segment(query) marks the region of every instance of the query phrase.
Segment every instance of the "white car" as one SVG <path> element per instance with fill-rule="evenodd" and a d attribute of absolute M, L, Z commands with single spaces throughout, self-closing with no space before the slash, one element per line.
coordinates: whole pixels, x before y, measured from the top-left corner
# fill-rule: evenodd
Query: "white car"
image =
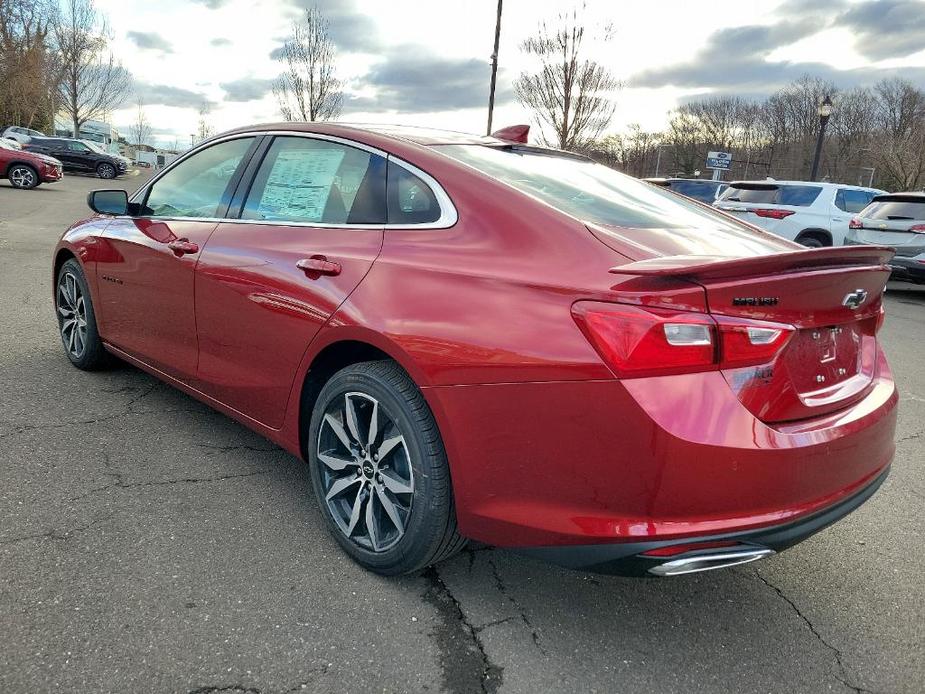
<path fill-rule="evenodd" d="M 770 179 L 759 181 L 733 181 L 712 205 L 717 208 L 775 234 L 810 247 L 839 246 L 844 244 L 852 216 L 866 207 L 874 197 L 885 192 L 877 189 L 839 184 L 796 181 L 778 181 Z"/>
<path fill-rule="evenodd" d="M 17 126 L 9 126 L 0 135 L 0 137 L 18 142 L 20 144 L 28 144 L 32 137 L 44 137 L 45 135 L 38 131 L 23 127 Z"/>

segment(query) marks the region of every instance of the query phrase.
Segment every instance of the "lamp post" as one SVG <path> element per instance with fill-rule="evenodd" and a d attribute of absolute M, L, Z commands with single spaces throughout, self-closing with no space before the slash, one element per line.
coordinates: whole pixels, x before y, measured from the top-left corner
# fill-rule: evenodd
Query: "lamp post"
<path fill-rule="evenodd" d="M 826 126 L 833 110 L 833 105 L 830 98 L 827 94 L 824 99 L 819 105 L 817 111 L 819 118 L 820 125 L 815 150 L 810 176 L 810 181 L 816 181 L 823 143 Z"/>
<path fill-rule="evenodd" d="M 498 0 L 497 7 L 496 27 L 494 41 L 494 50 L 491 56 L 491 74 L 487 124 L 486 135 L 490 135 L 492 131 L 493 112 L 494 106 L 499 47 L 502 10 L 502 6 L 503 0 Z"/>

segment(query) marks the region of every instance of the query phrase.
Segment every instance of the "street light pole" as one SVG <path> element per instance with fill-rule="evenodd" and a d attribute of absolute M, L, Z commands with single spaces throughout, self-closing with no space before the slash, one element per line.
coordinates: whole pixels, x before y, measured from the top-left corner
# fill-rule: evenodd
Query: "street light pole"
<path fill-rule="evenodd" d="M 494 42 L 494 49 L 491 57 L 492 65 L 489 100 L 486 136 L 490 135 L 492 131 L 493 110 L 494 106 L 499 47 L 501 25 L 502 7 L 502 0 L 498 0 L 497 9 L 496 26 Z"/>
<path fill-rule="evenodd" d="M 819 116 L 820 124 L 810 176 L 808 180 L 813 181 L 817 180 L 818 169 L 820 161 L 826 126 L 833 110 L 833 105 L 830 98 L 827 94 L 824 99 L 819 105 L 817 111 Z"/>

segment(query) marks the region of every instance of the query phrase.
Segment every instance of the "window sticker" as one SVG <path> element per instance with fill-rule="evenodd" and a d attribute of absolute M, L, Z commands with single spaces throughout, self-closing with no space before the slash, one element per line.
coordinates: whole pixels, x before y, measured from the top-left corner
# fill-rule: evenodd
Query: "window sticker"
<path fill-rule="evenodd" d="M 281 218 L 296 218 L 311 222 L 320 222 L 336 175 L 345 154 L 342 148 L 283 151 L 278 153 L 267 181 L 257 212 L 260 218 L 266 219 Z"/>

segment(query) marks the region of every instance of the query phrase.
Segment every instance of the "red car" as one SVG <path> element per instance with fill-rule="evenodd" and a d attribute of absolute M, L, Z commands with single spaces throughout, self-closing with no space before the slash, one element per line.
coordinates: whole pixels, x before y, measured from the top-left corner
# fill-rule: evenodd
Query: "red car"
<path fill-rule="evenodd" d="M 24 150 L 16 143 L 0 138 L 0 177 L 8 179 L 13 187 L 25 189 L 31 189 L 43 183 L 50 183 L 60 181 L 63 175 L 63 163 L 52 157 Z"/>
<path fill-rule="evenodd" d="M 494 138 L 416 129 L 326 124 L 277 124 L 228 132 L 194 148 L 135 193 L 98 191 L 89 200 L 98 215 L 73 225 L 54 250 L 54 300 L 67 357 L 79 368 L 96 369 L 113 353 L 236 419 L 308 461 L 319 505 L 334 537 L 357 562 L 384 575 L 410 572 L 449 556 L 472 538 L 574 567 L 634 575 L 673 575 L 754 561 L 794 544 L 847 514 L 871 496 L 887 475 L 894 449 L 897 390 L 877 338 L 891 250 L 878 247 L 803 248 L 692 201 L 574 155 Z"/>

